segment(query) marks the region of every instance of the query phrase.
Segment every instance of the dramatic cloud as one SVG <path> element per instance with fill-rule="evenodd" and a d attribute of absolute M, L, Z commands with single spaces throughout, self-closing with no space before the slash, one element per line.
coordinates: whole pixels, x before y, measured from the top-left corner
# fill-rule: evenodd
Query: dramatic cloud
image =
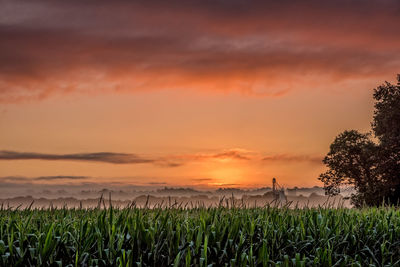
<path fill-rule="evenodd" d="M 240 184 L 230 183 L 209 183 L 215 185 L 215 186 L 228 187 L 236 186 L 240 186 Z"/>
<path fill-rule="evenodd" d="M 265 96 L 280 96 L 294 90 L 311 87 L 325 87 L 330 83 L 336 84 L 351 80 L 379 79 L 389 73 L 395 73 L 400 67 L 400 37 L 397 33 L 400 22 L 400 3 L 395 0 L 305 1 L 245 1 L 241 0 L 225 1 L 165 1 L 158 0 L 140 1 L 32 1 L 0 1 L 0 102 L 16 102 L 41 99 L 57 94 L 82 93 L 98 94 L 104 92 L 113 93 L 171 89 L 195 89 L 205 91 L 237 91 L 245 94 Z"/>
<path fill-rule="evenodd" d="M 73 161 L 98 162 L 116 164 L 152 164 L 163 167 L 178 167 L 191 162 L 216 161 L 227 161 L 225 160 L 244 161 L 259 160 L 271 162 L 308 162 L 318 164 L 322 164 L 322 156 L 306 155 L 278 154 L 278 155 L 263 156 L 255 152 L 242 149 L 231 149 L 215 153 L 203 153 L 176 155 L 170 155 L 159 157 L 154 156 L 150 157 L 139 156 L 135 154 L 106 152 L 92 153 L 60 154 L 51 154 L 28 152 L 4 151 L 0 151 L 0 160 L 26 160 Z M 76 179 L 83 179 L 88 177 L 82 176 L 46 176 L 44 177 L 37 177 L 36 180 Z M 209 178 L 199 178 L 198 181 L 205 181 Z M 21 177 L 13 177 L 17 179 L 24 179 Z"/>
<path fill-rule="evenodd" d="M 241 149 L 233 149 L 231 150 L 226 150 L 218 153 L 200 154 L 170 155 L 159 157 L 154 156 L 150 157 L 139 156 L 135 154 L 123 153 L 102 152 L 94 153 L 57 154 L 51 154 L 30 152 L 0 151 L 0 160 L 37 160 L 60 161 L 98 162 L 116 164 L 153 164 L 162 167 L 178 167 L 191 162 L 197 162 L 207 160 L 251 160 L 251 152 Z M 57 179 L 59 177 L 53 177 L 42 177 L 43 180 Z"/>
<path fill-rule="evenodd" d="M 194 178 L 190 180 L 193 180 L 191 181 L 200 182 L 208 182 L 216 180 L 212 178 Z"/>
<path fill-rule="evenodd" d="M 278 154 L 280 155 L 277 155 L 267 156 L 263 158 L 263 161 L 272 162 L 307 162 L 315 164 L 322 164 L 323 156 L 301 155 L 300 155 Z"/>
<path fill-rule="evenodd" d="M 211 156 L 214 158 L 220 158 L 224 159 L 227 158 L 231 158 L 241 160 L 249 160 L 251 159 L 250 156 L 246 155 L 248 154 L 247 151 L 241 150 L 232 150 L 220 153 Z"/>
<path fill-rule="evenodd" d="M 91 178 L 92 177 L 86 176 L 43 176 L 39 177 L 33 178 L 33 180 L 40 181 L 46 181 L 63 180 L 83 180 Z"/>
<path fill-rule="evenodd" d="M 63 180 L 82 180 L 90 178 L 89 176 L 46 176 L 34 177 L 28 178 L 30 177 L 16 176 L 8 176 L 4 177 L 0 177 L 0 181 L 5 182 L 18 182 L 37 181 L 44 181 Z"/>
<path fill-rule="evenodd" d="M 38 181 L 45 181 L 43 182 L 52 181 L 65 180 L 63 181 L 70 180 L 74 180 L 78 181 L 85 180 L 90 178 L 92 177 L 86 176 L 46 176 L 34 177 L 14 176 L 7 176 L 3 177 L 0 177 L 0 184 L 6 184 L 10 185 L 15 183 L 16 184 L 22 183 L 25 184 L 30 184 L 31 182 Z"/>
<path fill-rule="evenodd" d="M 175 155 L 160 157 L 149 157 L 139 156 L 135 154 L 123 153 L 102 152 L 94 153 L 59 154 L 51 154 L 28 152 L 4 151 L 0 151 L 0 160 L 37 160 L 60 161 L 60 160 L 71 161 L 101 162 L 115 164 L 152 164 L 165 167 L 177 167 L 189 162 L 207 160 L 228 160 L 226 159 L 235 160 L 251 160 L 249 151 L 238 149 L 231 150 L 227 150 L 219 153 L 201 154 L 195 154 Z"/>
<path fill-rule="evenodd" d="M 50 187 L 55 186 L 61 188 L 65 187 L 72 188 L 76 187 L 89 188 L 103 188 L 123 187 L 127 188 L 132 189 L 131 187 L 139 189 L 143 187 L 152 186 L 165 186 L 169 184 L 169 183 L 161 181 L 160 182 L 152 181 L 153 177 L 134 177 L 141 181 L 131 182 L 133 181 L 112 181 L 115 179 L 120 179 L 117 177 L 107 177 L 107 181 L 102 182 L 98 182 L 90 181 L 88 180 L 98 180 L 99 177 L 82 176 L 58 175 L 56 176 L 42 176 L 36 177 L 14 176 L 8 176 L 0 177 L 0 183 L 1 187 L 28 187 L 35 186 L 40 188 L 42 186 L 48 186 Z M 150 180 L 150 182 L 146 182 L 146 180 Z"/>
<path fill-rule="evenodd" d="M 162 185 L 168 185 L 168 183 L 166 182 L 150 182 L 146 184 L 151 185 L 155 185 L 153 186 Z"/>
<path fill-rule="evenodd" d="M 32 178 L 29 178 L 21 176 L 7 176 L 5 177 L 0 177 L 0 183 L 18 182 L 25 182 L 32 181 Z"/>
<path fill-rule="evenodd" d="M 178 163 L 169 162 L 165 160 L 161 159 L 156 159 L 146 158 L 140 157 L 134 154 L 105 152 L 93 153 L 62 154 L 54 154 L 36 153 L 26 152 L 4 151 L 0 151 L 0 160 L 42 160 L 57 161 L 62 160 L 77 161 L 100 162 L 116 164 L 137 164 L 150 163 L 163 166 L 167 166 L 172 167 L 179 166 Z"/>
<path fill-rule="evenodd" d="M 213 160 L 249 160 L 254 159 L 255 154 L 254 152 L 243 149 L 228 149 L 230 150 L 225 150 L 221 152 L 211 153 L 203 153 L 189 154 L 174 156 L 170 157 L 177 160 L 188 161 L 192 161 Z"/>

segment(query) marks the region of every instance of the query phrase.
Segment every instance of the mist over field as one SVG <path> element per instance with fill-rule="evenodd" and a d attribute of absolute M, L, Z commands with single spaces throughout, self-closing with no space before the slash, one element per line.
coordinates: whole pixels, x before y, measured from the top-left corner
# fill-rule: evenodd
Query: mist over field
<path fill-rule="evenodd" d="M 197 206 L 212 206 L 225 205 L 248 206 L 283 205 L 303 207 L 306 206 L 313 207 L 325 205 L 350 207 L 349 201 L 343 198 L 349 195 L 353 191 L 347 190 L 341 195 L 334 197 L 325 196 L 323 188 L 317 186 L 308 188 L 288 188 L 284 190 L 287 196 L 287 202 L 283 203 L 277 203 L 273 196 L 271 187 L 256 188 L 252 189 L 226 188 L 211 189 L 207 190 L 178 187 L 146 187 L 130 185 L 128 186 L 116 186 L 109 188 L 105 188 L 99 185 L 89 187 L 80 185 L 48 185 L 10 186 L 0 188 L 0 205 L 15 207 L 19 206 L 24 207 L 30 206 L 47 208 L 51 206 L 56 207 L 98 207 L 100 202 L 100 207 L 108 207 L 111 199 L 112 205 L 120 207 L 125 207 L 130 205 L 153 207 L 161 205 L 165 207 L 176 206 L 192 207 Z"/>

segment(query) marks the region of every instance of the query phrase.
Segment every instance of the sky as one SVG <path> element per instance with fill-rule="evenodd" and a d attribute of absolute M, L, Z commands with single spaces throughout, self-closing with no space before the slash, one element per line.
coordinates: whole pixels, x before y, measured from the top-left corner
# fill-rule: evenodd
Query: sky
<path fill-rule="evenodd" d="M 276 177 L 281 185 L 288 187 L 321 185 L 317 178 L 325 168 L 321 161 L 336 135 L 346 129 L 369 131 L 373 110 L 372 90 L 386 81 L 393 82 L 400 71 L 400 2 L 396 0 L 276 1 L 210 0 L 80 1 L 0 1 L 0 186 L 37 185 L 81 185 L 86 188 L 95 185 L 186 186 L 200 188 L 234 187 L 249 188 L 270 186 L 272 177 Z"/>

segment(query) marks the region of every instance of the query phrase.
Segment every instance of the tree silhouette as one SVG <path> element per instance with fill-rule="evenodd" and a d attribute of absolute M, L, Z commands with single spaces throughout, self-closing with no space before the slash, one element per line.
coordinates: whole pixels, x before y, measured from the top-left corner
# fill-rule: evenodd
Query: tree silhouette
<path fill-rule="evenodd" d="M 396 77 L 398 81 L 397 85 L 393 85 L 387 82 L 374 90 L 375 110 L 372 124 L 372 128 L 376 137 L 379 141 L 380 150 L 379 151 L 380 161 L 378 166 L 378 170 L 388 187 L 388 193 L 387 198 L 393 203 L 398 203 L 400 199 L 400 74 Z"/>
<path fill-rule="evenodd" d="M 372 126 L 373 134 L 377 141 L 373 141 L 371 133 L 364 134 L 354 130 L 345 131 L 336 137 L 323 161 L 329 169 L 325 172 L 318 177 L 324 184 L 325 194 L 332 195 L 338 195 L 342 186 L 347 185 L 354 186 L 355 193 L 351 195 L 352 202 L 355 206 L 370 205 L 380 205 L 383 201 L 398 204 L 400 200 L 400 75 L 397 76 L 398 84 L 394 85 L 387 82 L 374 90 L 375 108 Z"/>

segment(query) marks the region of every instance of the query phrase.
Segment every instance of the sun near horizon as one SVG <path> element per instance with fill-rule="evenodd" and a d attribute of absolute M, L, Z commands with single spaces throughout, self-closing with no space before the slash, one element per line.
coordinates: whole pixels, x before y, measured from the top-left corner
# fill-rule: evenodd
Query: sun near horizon
<path fill-rule="evenodd" d="M 208 189 L 223 187 L 253 188 L 270 186 L 272 177 L 277 177 L 284 187 L 321 185 L 316 177 L 325 169 L 321 161 L 337 133 L 349 128 L 368 131 L 372 114 L 372 89 L 386 81 L 393 81 L 400 67 L 400 36 L 397 32 L 400 21 L 396 1 L 373 1 L 360 5 L 354 1 L 337 3 L 310 1 L 307 5 L 285 2 L 208 1 L 199 6 L 195 1 L 172 1 L 167 4 L 161 1 L 100 1 L 98 5 L 92 5 L 87 1 L 0 1 L 0 22 L 0 185 L 5 191 L 9 188 L 45 188 L 49 186 L 89 188 L 123 188 L 128 185 L 147 187 L 190 187 Z"/>

